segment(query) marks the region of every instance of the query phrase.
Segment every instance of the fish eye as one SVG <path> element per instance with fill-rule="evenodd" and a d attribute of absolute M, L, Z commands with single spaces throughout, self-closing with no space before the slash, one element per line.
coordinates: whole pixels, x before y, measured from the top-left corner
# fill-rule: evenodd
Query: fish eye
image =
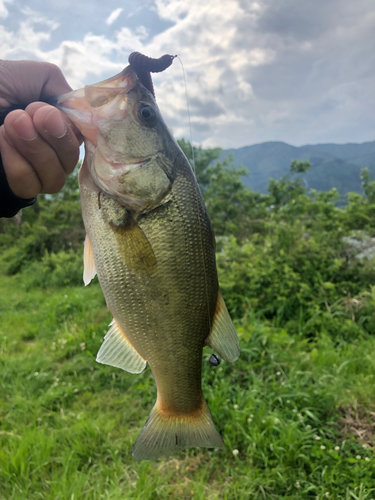
<path fill-rule="evenodd" d="M 150 127 L 155 125 L 157 120 L 157 115 L 154 108 L 152 106 L 148 105 L 143 105 L 139 107 L 138 112 L 138 116 L 144 125 L 148 126 Z"/>

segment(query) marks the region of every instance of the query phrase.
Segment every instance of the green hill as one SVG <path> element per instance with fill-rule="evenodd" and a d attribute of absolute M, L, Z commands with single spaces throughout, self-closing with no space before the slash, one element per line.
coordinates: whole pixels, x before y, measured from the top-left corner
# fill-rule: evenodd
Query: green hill
<path fill-rule="evenodd" d="M 236 149 L 223 150 L 223 156 L 230 152 L 233 156 L 235 163 L 246 167 L 251 175 L 243 180 L 245 185 L 253 190 L 265 193 L 267 191 L 268 179 L 271 177 L 277 180 L 289 172 L 290 163 L 294 159 L 309 160 L 313 165 L 307 174 L 302 174 L 306 187 L 324 191 L 336 187 L 342 196 L 351 191 L 362 192 L 360 177 L 360 170 L 365 167 L 369 168 L 371 176 L 375 176 L 375 141 L 359 144 L 320 144 L 297 147 L 281 142 L 268 142 Z"/>

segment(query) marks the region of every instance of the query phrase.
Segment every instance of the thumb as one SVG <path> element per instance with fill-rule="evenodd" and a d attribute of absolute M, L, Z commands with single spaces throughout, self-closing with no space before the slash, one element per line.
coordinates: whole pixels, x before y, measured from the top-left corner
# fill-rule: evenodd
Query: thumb
<path fill-rule="evenodd" d="M 42 99 L 66 93 L 71 91 L 72 89 L 66 80 L 62 72 L 58 66 L 49 63 L 45 63 L 45 82 L 42 89 L 40 97 Z"/>

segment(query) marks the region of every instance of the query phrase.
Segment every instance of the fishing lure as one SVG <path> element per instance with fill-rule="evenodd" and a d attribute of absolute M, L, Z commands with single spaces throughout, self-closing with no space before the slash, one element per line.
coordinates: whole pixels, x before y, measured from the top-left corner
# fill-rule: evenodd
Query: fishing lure
<path fill-rule="evenodd" d="M 166 54 L 157 59 L 146 56 L 138 52 L 134 52 L 129 55 L 128 61 L 130 65 L 136 72 L 137 76 L 139 80 L 152 94 L 155 99 L 155 94 L 151 76 L 151 73 L 156 73 L 161 72 L 168 68 L 172 63 L 177 56 L 174 56 Z"/>

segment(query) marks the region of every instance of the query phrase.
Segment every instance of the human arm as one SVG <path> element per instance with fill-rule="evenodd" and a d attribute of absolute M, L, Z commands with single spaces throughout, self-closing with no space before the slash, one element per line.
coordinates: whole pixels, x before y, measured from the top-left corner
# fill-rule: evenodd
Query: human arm
<path fill-rule="evenodd" d="M 58 67 L 51 64 L 32 61 L 0 61 L 0 116 L 4 121 L 0 128 L 0 150 L 3 169 L 3 174 L 0 166 L 0 216 L 11 217 L 22 207 L 32 204 L 38 193 L 53 193 L 59 191 L 65 183 L 65 176 L 73 171 L 79 157 L 80 134 L 74 126 L 59 110 L 43 102 L 52 96 L 62 94 L 71 90 Z"/>

